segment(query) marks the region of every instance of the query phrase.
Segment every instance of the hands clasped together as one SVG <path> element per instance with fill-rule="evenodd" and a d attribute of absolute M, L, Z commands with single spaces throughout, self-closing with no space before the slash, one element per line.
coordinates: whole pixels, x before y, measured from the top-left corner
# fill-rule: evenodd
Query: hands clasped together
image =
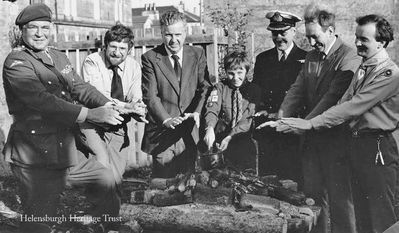
<path fill-rule="evenodd" d="M 136 100 L 138 101 L 134 101 L 121 105 L 117 105 L 110 102 L 103 106 L 88 110 L 87 120 L 98 123 L 104 123 L 112 125 L 116 125 L 121 124 L 124 120 L 123 115 L 128 115 L 137 116 L 139 121 L 146 123 L 149 122 L 145 119 L 146 111 L 146 105 L 140 100 Z"/>

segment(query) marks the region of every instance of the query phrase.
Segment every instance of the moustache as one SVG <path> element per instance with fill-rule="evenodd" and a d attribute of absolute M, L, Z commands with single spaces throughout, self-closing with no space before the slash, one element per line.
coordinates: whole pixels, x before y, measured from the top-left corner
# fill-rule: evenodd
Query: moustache
<path fill-rule="evenodd" d="M 363 46 L 357 46 L 356 48 L 358 49 L 356 50 L 363 51 L 367 50 L 367 48 Z"/>

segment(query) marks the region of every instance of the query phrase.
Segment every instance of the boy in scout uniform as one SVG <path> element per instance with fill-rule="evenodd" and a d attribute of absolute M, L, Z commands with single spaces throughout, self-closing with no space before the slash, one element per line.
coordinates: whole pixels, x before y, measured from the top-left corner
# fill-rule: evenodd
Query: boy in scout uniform
<path fill-rule="evenodd" d="M 250 67 L 250 63 L 245 52 L 239 52 L 235 51 L 227 55 L 224 59 L 224 66 L 226 73 L 226 78 L 222 81 L 216 84 L 214 88 L 211 92 L 205 107 L 205 133 L 204 142 L 210 150 L 216 141 L 217 149 L 224 151 L 228 149 L 227 154 L 234 151 L 232 144 L 237 145 L 237 143 L 231 143 L 232 139 L 239 139 L 239 136 L 245 134 L 250 130 L 252 122 L 252 117 L 255 112 L 256 106 L 259 101 L 260 95 L 259 88 L 254 84 L 247 81 L 246 75 Z M 242 164 L 237 164 L 237 166 L 246 166 Z M 244 147 L 241 144 L 237 146 Z M 230 156 L 229 159 L 235 159 Z M 248 157 L 243 155 L 241 157 Z"/>
<path fill-rule="evenodd" d="M 94 204 L 90 214 L 93 218 L 101 218 L 105 215 L 112 216 L 119 216 L 120 198 L 115 187 L 115 181 L 111 170 L 104 167 L 94 159 L 87 159 L 78 152 L 75 143 L 73 129 L 76 124 L 88 121 L 97 123 L 115 125 L 119 124 L 124 120 L 111 104 L 108 99 L 92 86 L 81 79 L 74 70 L 67 57 L 61 52 L 48 47 L 51 29 L 51 10 L 44 4 L 32 4 L 23 9 L 17 17 L 15 22 L 22 31 L 22 45 L 11 52 L 7 57 L 4 63 L 3 79 L 7 103 L 10 113 L 15 119 L 10 129 L 4 152 L 6 159 L 10 162 L 13 174 L 21 183 L 20 193 L 24 214 L 21 218 L 21 227 L 20 232 L 53 232 L 49 227 L 57 224 L 52 219 L 57 216 L 57 208 L 60 194 L 64 189 L 67 183 L 71 185 L 87 185 L 88 200 Z M 99 226 L 94 232 L 102 232 L 103 227 Z"/>

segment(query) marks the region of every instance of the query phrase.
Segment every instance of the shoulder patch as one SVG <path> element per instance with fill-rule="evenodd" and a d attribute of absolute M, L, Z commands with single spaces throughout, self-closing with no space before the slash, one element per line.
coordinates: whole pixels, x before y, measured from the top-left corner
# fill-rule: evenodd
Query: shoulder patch
<path fill-rule="evenodd" d="M 16 61 L 13 61 L 9 67 L 11 68 L 17 65 L 23 64 L 23 61 L 19 60 L 14 60 Z"/>
<path fill-rule="evenodd" d="M 72 65 L 69 64 L 65 66 L 65 67 L 61 72 L 62 74 L 66 74 L 70 73 L 73 69 Z"/>
<path fill-rule="evenodd" d="M 392 75 L 392 70 L 389 69 L 385 71 L 385 75 L 388 77 Z"/>

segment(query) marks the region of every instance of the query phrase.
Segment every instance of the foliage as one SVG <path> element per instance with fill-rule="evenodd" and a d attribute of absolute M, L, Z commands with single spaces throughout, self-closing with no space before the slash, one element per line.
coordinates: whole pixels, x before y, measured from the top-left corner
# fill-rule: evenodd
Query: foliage
<path fill-rule="evenodd" d="M 227 3 L 225 8 L 207 8 L 207 14 L 210 18 L 212 23 L 219 27 L 223 29 L 224 35 L 228 37 L 229 41 L 233 41 L 236 43 L 229 43 L 230 49 L 245 49 L 247 40 L 250 35 L 248 27 L 248 22 L 249 18 L 252 14 L 252 9 L 232 7 L 231 4 Z"/>

